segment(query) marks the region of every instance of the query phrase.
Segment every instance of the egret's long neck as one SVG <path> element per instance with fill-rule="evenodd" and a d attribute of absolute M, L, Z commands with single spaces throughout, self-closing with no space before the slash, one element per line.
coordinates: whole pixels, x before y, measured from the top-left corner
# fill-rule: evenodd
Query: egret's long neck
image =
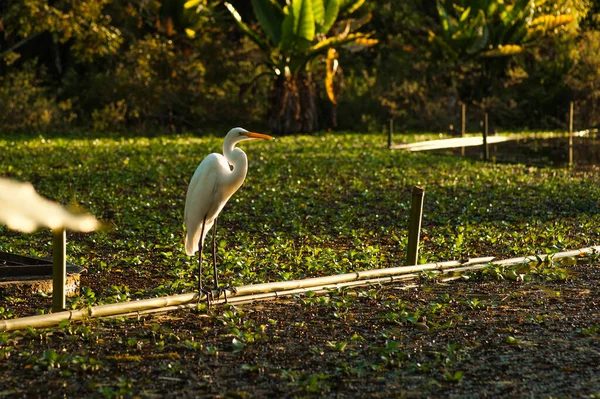
<path fill-rule="evenodd" d="M 246 176 L 248 167 L 247 155 L 239 148 L 234 147 L 239 140 L 226 140 L 223 144 L 223 153 L 226 159 L 233 169 L 226 182 L 235 190 L 242 184 Z"/>

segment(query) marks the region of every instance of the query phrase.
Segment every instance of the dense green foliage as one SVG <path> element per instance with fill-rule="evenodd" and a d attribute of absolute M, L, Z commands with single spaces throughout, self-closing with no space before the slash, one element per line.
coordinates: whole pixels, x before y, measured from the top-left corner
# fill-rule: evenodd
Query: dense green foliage
<path fill-rule="evenodd" d="M 422 274 L 418 289 L 404 291 L 399 281 L 390 287 L 375 286 L 238 306 L 187 309 L 164 316 L 90 320 L 79 323 L 63 322 L 56 328 L 0 332 L 0 368 L 4 394 L 9 396 L 78 395 L 111 397 L 148 396 L 266 396 L 291 397 L 345 393 L 349 396 L 411 392 L 416 396 L 477 396 L 484 391 L 495 397 L 528 395 L 533 391 L 545 397 L 574 391 L 597 393 L 598 355 L 598 271 L 596 254 L 577 265 L 551 262 L 533 266 L 489 267 L 467 281 L 437 284 L 435 275 Z M 218 252 L 222 283 L 235 285 L 318 276 L 404 264 L 411 187 L 417 183 L 426 187 L 421 262 L 493 255 L 502 258 L 598 245 L 600 233 L 600 172 L 528 167 L 522 164 L 491 164 L 464 158 L 387 150 L 383 135 L 330 134 L 313 136 L 290 136 L 267 142 L 243 143 L 251 164 L 246 182 L 226 206 L 219 221 Z M 105 224 L 105 230 L 88 234 L 68 233 L 67 260 L 88 269 L 81 277 L 81 292 L 67 301 L 69 309 L 196 290 L 197 259 L 184 255 L 183 207 L 187 181 L 205 153 L 221 150 L 222 134 L 215 138 L 171 135 L 134 138 L 97 137 L 90 133 L 89 138 L 52 138 L 35 135 L 0 140 L 0 174 L 32 183 L 41 194 L 60 202 L 89 210 Z M 0 250 L 43 257 L 51 254 L 51 232 L 44 230 L 29 235 L 0 228 Z M 52 303 L 46 295 L 0 295 L 0 320 L 47 311 Z M 506 377 L 496 386 L 497 369 L 489 367 L 501 360 Z"/>
<path fill-rule="evenodd" d="M 283 2 L 231 1 L 251 36 L 246 36 L 222 1 L 194 1 L 188 9 L 183 0 L 165 0 L 161 2 L 98 0 L 61 0 L 50 3 L 40 0 L 9 0 L 0 4 L 0 121 L 3 132 L 23 131 L 70 130 L 85 127 L 98 131 L 199 130 L 216 124 L 239 125 L 251 121 L 265 126 L 274 101 L 272 74 L 255 81 L 253 77 L 267 71 L 265 53 L 254 39 L 260 36 L 272 48 L 281 47 L 293 56 L 306 56 L 306 48 L 285 40 L 275 43 L 278 24 L 269 24 L 275 14 L 286 11 Z M 599 59 L 598 6 L 587 0 L 551 0 L 532 8 L 535 3 L 484 1 L 436 2 L 377 0 L 369 2 L 309 2 L 325 6 L 312 13 L 313 19 L 298 19 L 296 26 L 311 26 L 304 21 L 314 21 L 314 30 L 299 31 L 317 46 L 327 41 L 323 35 L 327 27 L 339 53 L 328 58 L 340 63 L 336 78 L 337 124 L 340 129 L 380 131 L 382 123 L 393 117 L 401 129 L 443 130 L 458 122 L 460 99 L 469 105 L 469 130 L 477 130 L 482 106 L 487 108 L 495 125 L 506 128 L 565 128 L 569 100 L 577 101 L 575 126 L 583 128 L 599 124 L 597 70 Z M 327 54 L 316 57 L 312 70 L 321 129 L 332 126 L 331 107 L 325 91 L 334 83 L 327 81 Z M 359 53 L 351 32 L 358 28 L 378 41 L 378 45 Z M 362 4 L 358 13 L 350 13 L 330 26 L 333 4 L 347 5 Z M 500 52 L 505 55 L 485 62 L 472 54 L 475 48 L 480 53 Z M 252 8 L 269 3 L 274 8 L 259 10 Z M 285 56 L 275 63 L 285 69 Z M 512 9 L 526 10 L 517 15 Z"/>
<path fill-rule="evenodd" d="M 271 106 L 269 114 L 269 126 L 272 132 L 277 134 L 311 132 L 319 130 L 319 118 L 317 108 L 317 95 L 313 73 L 323 69 L 323 59 L 326 55 L 326 73 L 325 86 L 329 98 L 333 104 L 337 103 L 337 89 L 340 77 L 337 47 L 351 47 L 355 52 L 368 48 L 376 44 L 378 40 L 369 38 L 371 34 L 357 31 L 371 19 L 371 14 L 367 12 L 361 15 L 356 12 L 364 5 L 364 0 L 294 0 L 282 7 L 278 2 L 270 0 L 256 0 L 252 2 L 254 13 L 264 33 L 260 36 L 244 22 L 236 9 L 229 3 L 225 3 L 239 27 L 263 52 L 264 62 L 270 73 L 260 72 L 255 79 L 265 75 L 270 76 L 273 83 Z M 336 124 L 335 115 L 332 122 Z"/>
<path fill-rule="evenodd" d="M 404 262 L 411 188 L 415 184 L 426 186 L 421 261 L 433 261 L 492 255 L 504 258 L 545 250 L 570 249 L 599 243 L 600 189 L 591 182 L 599 180 L 598 171 L 584 172 L 528 167 L 518 164 L 489 164 L 462 158 L 388 151 L 383 137 L 346 134 L 320 136 L 287 137 L 266 143 L 252 142 L 242 146 L 249 156 L 250 168 L 246 182 L 226 206 L 219 223 L 218 243 L 223 279 L 235 285 L 300 278 L 400 265 Z M 203 155 L 220 149 L 222 138 L 160 137 L 131 139 L 96 138 L 84 139 L 45 139 L 41 137 L 0 141 L 0 169 L 4 176 L 32 182 L 40 193 L 61 203 L 81 206 L 97 216 L 106 226 L 106 230 L 90 234 L 68 234 L 68 256 L 71 262 L 85 266 L 97 299 L 116 295 L 111 286 L 127 285 L 127 295 L 139 297 L 194 290 L 197 262 L 184 254 L 182 216 L 187 183 Z M 25 236 L 0 227 L 0 249 L 46 257 L 50 252 L 51 236 L 46 230 Z"/>

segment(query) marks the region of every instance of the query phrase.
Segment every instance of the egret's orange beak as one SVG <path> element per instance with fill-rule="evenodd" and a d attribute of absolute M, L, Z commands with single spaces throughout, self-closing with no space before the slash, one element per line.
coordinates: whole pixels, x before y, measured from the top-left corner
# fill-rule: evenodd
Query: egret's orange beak
<path fill-rule="evenodd" d="M 265 134 L 250 132 L 246 132 L 244 133 L 247 137 L 252 138 L 261 139 L 265 139 L 270 140 L 275 138 L 273 137 Z"/>

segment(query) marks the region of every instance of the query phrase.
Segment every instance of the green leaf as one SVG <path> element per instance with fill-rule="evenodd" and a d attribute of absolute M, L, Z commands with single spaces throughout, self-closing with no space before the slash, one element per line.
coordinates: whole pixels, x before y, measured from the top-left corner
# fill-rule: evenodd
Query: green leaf
<path fill-rule="evenodd" d="M 322 27 L 324 23 L 325 13 L 325 9 L 324 0 L 312 0 L 311 3 L 315 24 L 317 28 Z"/>
<path fill-rule="evenodd" d="M 243 22 L 240 15 L 234 7 L 230 3 L 224 2 L 226 7 L 232 15 L 238 26 L 248 37 L 258 45 L 261 49 L 267 53 L 270 53 L 270 49 L 266 42 L 262 39 L 249 27 Z"/>
<path fill-rule="evenodd" d="M 290 6 L 289 5 L 284 8 L 284 18 L 282 22 L 282 34 L 279 46 L 282 50 L 289 50 L 292 46 L 294 39 L 294 17 Z"/>
<path fill-rule="evenodd" d="M 282 28 L 282 24 L 284 16 L 282 8 L 273 0 L 252 0 L 252 2 L 254 13 L 261 27 L 265 33 L 271 40 L 274 45 L 277 46 L 281 40 Z"/>
<path fill-rule="evenodd" d="M 369 36 L 368 34 L 360 33 L 353 33 L 343 37 L 338 36 L 334 37 L 330 37 L 326 39 L 321 41 L 313 46 L 310 50 L 310 55 L 315 55 L 324 51 L 331 47 L 337 46 L 355 41 L 356 39 L 363 38 L 368 38 Z"/>
<path fill-rule="evenodd" d="M 471 9 L 469 6 L 461 15 L 459 22 L 464 22 L 468 17 L 470 13 Z"/>
<path fill-rule="evenodd" d="M 292 4 L 294 11 L 297 16 L 294 20 L 294 29 L 297 37 L 311 42 L 314 40 L 315 32 L 315 20 L 311 0 L 293 0 Z"/>
<path fill-rule="evenodd" d="M 65 320 L 60 321 L 58 325 L 59 327 L 64 328 L 69 326 L 70 325 L 70 321 L 69 319 L 65 319 Z"/>
<path fill-rule="evenodd" d="M 340 5 L 340 12 L 342 12 L 348 15 L 353 13 L 365 3 L 365 0 L 341 0 Z"/>
<path fill-rule="evenodd" d="M 474 54 L 479 52 L 484 49 L 488 45 L 490 33 L 488 27 L 485 23 L 485 16 L 482 10 L 480 10 L 480 15 L 479 13 L 478 18 L 482 21 L 480 27 L 477 28 L 477 37 L 472 43 L 466 50 L 467 54 Z"/>
<path fill-rule="evenodd" d="M 332 27 L 336 20 L 338 16 L 340 8 L 340 0 L 325 0 L 325 9 L 324 20 L 322 25 L 319 30 L 319 33 L 327 34 Z"/>
<path fill-rule="evenodd" d="M 187 9 L 195 7 L 199 5 L 204 0 L 190 0 L 184 3 L 184 8 Z"/>
<path fill-rule="evenodd" d="M 454 29 L 453 28 L 452 23 L 450 19 L 446 10 L 440 1 L 438 1 L 437 4 L 437 9 L 441 20 L 442 28 L 446 37 L 451 37 Z"/>
<path fill-rule="evenodd" d="M 235 352 L 239 352 L 243 350 L 245 348 L 246 344 L 246 343 L 234 337 L 232 340 L 232 344 L 234 351 Z"/>
<path fill-rule="evenodd" d="M 311 0 L 292 0 L 291 4 L 284 8 L 285 16 L 282 25 L 282 38 L 280 44 L 281 50 L 288 50 L 294 47 L 301 49 L 308 47 L 315 37 L 315 24 Z"/>

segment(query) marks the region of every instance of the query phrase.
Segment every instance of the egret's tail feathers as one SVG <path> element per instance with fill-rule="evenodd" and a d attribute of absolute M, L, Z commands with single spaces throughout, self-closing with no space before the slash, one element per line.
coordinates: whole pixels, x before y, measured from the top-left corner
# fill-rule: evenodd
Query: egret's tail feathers
<path fill-rule="evenodd" d="M 206 221 L 203 236 L 202 233 L 202 228 L 198 227 L 191 229 L 186 228 L 187 232 L 186 233 L 185 246 L 186 254 L 190 256 L 199 250 L 200 243 L 203 243 L 208 231 L 211 229 L 214 223 L 214 220 Z"/>
<path fill-rule="evenodd" d="M 193 237 L 188 234 L 187 236 L 186 234 L 185 250 L 187 255 L 190 256 L 194 254 L 198 249 L 197 242 L 197 240 L 194 240 Z"/>

